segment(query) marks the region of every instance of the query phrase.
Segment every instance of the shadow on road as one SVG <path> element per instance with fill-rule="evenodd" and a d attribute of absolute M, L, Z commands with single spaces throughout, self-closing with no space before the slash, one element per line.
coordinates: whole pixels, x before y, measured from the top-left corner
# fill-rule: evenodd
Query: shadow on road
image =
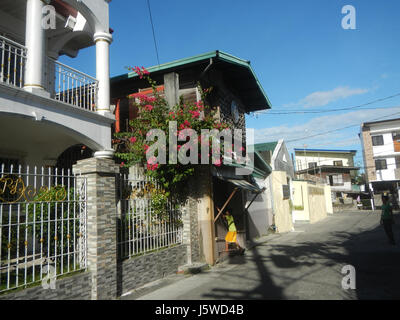
<path fill-rule="evenodd" d="M 249 255 L 233 258 L 230 263 L 241 265 L 244 278 L 246 268 L 257 269 L 256 285 L 252 289 L 237 287 L 233 291 L 232 287 L 224 288 L 216 287 L 212 289 L 210 293 L 204 295 L 205 298 L 216 299 L 241 299 L 245 300 L 260 299 L 286 299 L 284 292 L 284 286 L 277 286 L 269 269 L 281 270 L 286 272 L 291 269 L 295 270 L 301 267 L 309 271 L 290 279 L 290 283 L 298 281 L 305 281 L 304 287 L 311 283 L 323 283 L 326 279 L 318 279 L 310 280 L 310 275 L 315 269 L 320 270 L 327 268 L 332 269 L 331 274 L 338 274 L 338 282 L 336 286 L 338 291 L 337 298 L 362 299 L 400 299 L 400 238 L 400 229 L 398 223 L 393 227 L 397 239 L 397 246 L 389 246 L 382 225 L 370 230 L 360 232 L 356 230 L 348 232 L 331 232 L 326 240 L 297 242 L 293 244 L 267 244 L 267 247 L 255 247 Z M 342 266 L 351 265 L 356 268 L 356 290 L 346 292 L 342 291 L 340 283 Z M 316 296 L 318 299 L 318 292 L 314 292 Z"/>

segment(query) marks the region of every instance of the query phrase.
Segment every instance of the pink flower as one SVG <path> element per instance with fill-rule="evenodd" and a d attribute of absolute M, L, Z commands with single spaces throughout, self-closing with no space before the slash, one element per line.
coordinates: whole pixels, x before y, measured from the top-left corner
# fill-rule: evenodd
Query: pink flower
<path fill-rule="evenodd" d="M 193 119 L 201 117 L 200 116 L 200 112 L 196 111 L 191 114 L 193 114 L 192 117 Z"/>
<path fill-rule="evenodd" d="M 142 73 L 145 75 L 149 75 L 150 74 L 142 65 Z"/>
<path fill-rule="evenodd" d="M 150 160 L 149 158 L 147 162 L 149 165 L 153 165 L 157 163 L 157 158 L 153 156 L 152 158 L 151 156 Z"/>
<path fill-rule="evenodd" d="M 123 167 L 125 164 L 123 161 L 120 165 L 120 167 Z"/>
<path fill-rule="evenodd" d="M 147 111 L 151 111 L 155 108 L 151 105 L 146 105 L 145 108 Z"/>
<path fill-rule="evenodd" d="M 137 140 L 137 138 L 135 137 L 131 137 L 130 140 L 130 141 L 133 145 Z"/>
<path fill-rule="evenodd" d="M 222 163 L 223 162 L 219 159 L 215 161 L 214 164 L 215 166 L 220 167 L 221 167 Z"/>

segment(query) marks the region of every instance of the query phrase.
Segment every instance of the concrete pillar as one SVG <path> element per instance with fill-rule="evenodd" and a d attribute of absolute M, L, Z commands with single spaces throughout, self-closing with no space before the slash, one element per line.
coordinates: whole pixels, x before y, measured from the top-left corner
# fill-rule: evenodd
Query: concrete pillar
<path fill-rule="evenodd" d="M 104 300 L 115 299 L 117 296 L 117 243 L 116 216 L 117 212 L 116 207 L 116 175 L 120 170 L 113 160 L 107 159 L 90 158 L 85 160 L 80 161 L 73 167 L 74 173 L 87 179 L 87 249 L 88 247 L 87 257 L 88 269 L 91 274 L 91 300 Z"/>
<path fill-rule="evenodd" d="M 45 63 L 45 31 L 42 25 L 42 10 L 45 3 L 41 0 L 27 0 L 26 13 L 26 38 L 25 45 L 27 48 L 27 55 L 25 67 L 25 78 L 24 89 L 27 91 L 43 95 L 47 95 L 44 86 L 43 72 Z"/>
<path fill-rule="evenodd" d="M 210 166 L 202 166 L 199 170 L 197 180 L 198 200 L 197 198 L 198 208 L 199 233 L 201 253 L 207 263 L 211 265 L 214 265 L 216 261 L 215 250 L 215 235 L 214 212 L 212 181 L 212 177 L 210 169 Z"/>
<path fill-rule="evenodd" d="M 190 195 L 183 212 L 183 242 L 187 247 L 187 264 L 189 265 L 198 262 L 205 262 L 211 265 L 215 264 L 217 256 L 215 241 L 214 208 L 212 186 L 212 178 L 210 170 L 210 166 L 199 166 L 196 170 L 195 176 L 191 178 L 188 186 Z"/>
<path fill-rule="evenodd" d="M 101 114 L 110 113 L 110 57 L 109 48 L 112 41 L 112 35 L 108 33 L 96 33 L 94 36 L 94 40 L 96 44 L 96 77 L 99 82 L 98 95 L 97 108 L 97 112 Z"/>

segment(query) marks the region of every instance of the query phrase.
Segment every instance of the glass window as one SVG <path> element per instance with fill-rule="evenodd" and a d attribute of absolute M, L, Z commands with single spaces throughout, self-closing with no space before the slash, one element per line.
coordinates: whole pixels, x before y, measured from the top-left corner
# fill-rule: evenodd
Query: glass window
<path fill-rule="evenodd" d="M 376 169 L 377 170 L 383 170 L 387 169 L 387 164 L 386 159 L 380 159 L 375 161 Z"/>
<path fill-rule="evenodd" d="M 309 168 L 313 168 L 317 167 L 317 162 L 310 162 L 309 164 Z"/>
<path fill-rule="evenodd" d="M 373 136 L 372 138 L 372 142 L 373 146 L 379 146 L 384 145 L 384 143 L 383 136 L 381 135 L 377 136 Z"/>

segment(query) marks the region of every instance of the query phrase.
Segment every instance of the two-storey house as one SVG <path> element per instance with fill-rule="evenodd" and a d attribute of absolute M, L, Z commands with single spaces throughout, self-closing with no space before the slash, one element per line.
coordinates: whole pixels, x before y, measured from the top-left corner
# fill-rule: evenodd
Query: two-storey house
<path fill-rule="evenodd" d="M 152 78 L 157 82 L 159 92 L 164 95 L 169 105 L 173 106 L 177 104 L 181 96 L 185 102 L 199 102 L 202 98 L 197 86 L 199 82 L 203 88 L 213 88 L 208 96 L 205 104 L 217 110 L 216 118 L 228 123 L 234 128 L 241 129 L 243 145 L 246 145 L 246 114 L 259 110 L 270 109 L 271 105 L 249 62 L 220 51 L 210 52 L 148 68 Z M 243 247 L 249 235 L 249 222 L 245 213 L 246 208 L 253 203 L 252 199 L 262 190 L 255 183 L 250 174 L 244 175 L 237 175 L 235 164 L 229 165 L 224 164 L 220 167 L 211 166 L 211 170 L 205 168 L 205 173 L 196 177 L 194 189 L 201 195 L 193 206 L 198 206 L 198 217 L 194 218 L 199 227 L 198 243 L 192 245 L 202 248 L 202 253 L 207 263 L 212 264 L 224 255 L 226 228 L 218 211 L 227 206 L 231 207 L 238 233 L 239 241 Z M 137 94 L 152 94 L 146 79 L 141 79 L 136 73 L 132 72 L 111 79 L 111 95 L 116 107 L 116 115 L 115 132 L 128 130 L 128 121 L 138 115 L 128 96 L 133 97 Z M 260 163 L 255 162 L 254 174 L 268 175 L 268 166 L 261 159 Z M 197 260 L 195 253 L 199 249 L 192 249 L 193 261 Z M 257 166 L 266 171 L 257 171 Z M 246 198 L 250 192 L 250 199 Z"/>
<path fill-rule="evenodd" d="M 115 118 L 110 110 L 109 47 L 112 41 L 112 37 L 109 25 L 109 0 L 1 0 L 0 6 L 0 163 L 5 163 L 8 171 L 12 165 L 29 165 L 53 167 L 59 165 L 70 167 L 81 156 L 113 157 L 111 145 L 111 126 Z M 62 56 L 76 57 L 80 50 L 92 46 L 96 46 L 96 75 L 92 77 L 61 63 L 58 59 Z"/>
<path fill-rule="evenodd" d="M 296 148 L 295 150 L 295 156 L 296 174 L 299 179 L 309 180 L 330 185 L 332 192 L 332 199 L 341 198 L 354 191 L 352 181 L 355 177 L 359 168 L 354 165 L 354 157 L 357 151 L 355 150 L 335 150 Z"/>
<path fill-rule="evenodd" d="M 369 189 L 376 194 L 383 192 L 389 192 L 397 197 L 400 181 L 400 118 L 380 121 L 363 123 L 361 127 L 361 132 L 360 137 L 362 142 L 366 179 Z"/>

